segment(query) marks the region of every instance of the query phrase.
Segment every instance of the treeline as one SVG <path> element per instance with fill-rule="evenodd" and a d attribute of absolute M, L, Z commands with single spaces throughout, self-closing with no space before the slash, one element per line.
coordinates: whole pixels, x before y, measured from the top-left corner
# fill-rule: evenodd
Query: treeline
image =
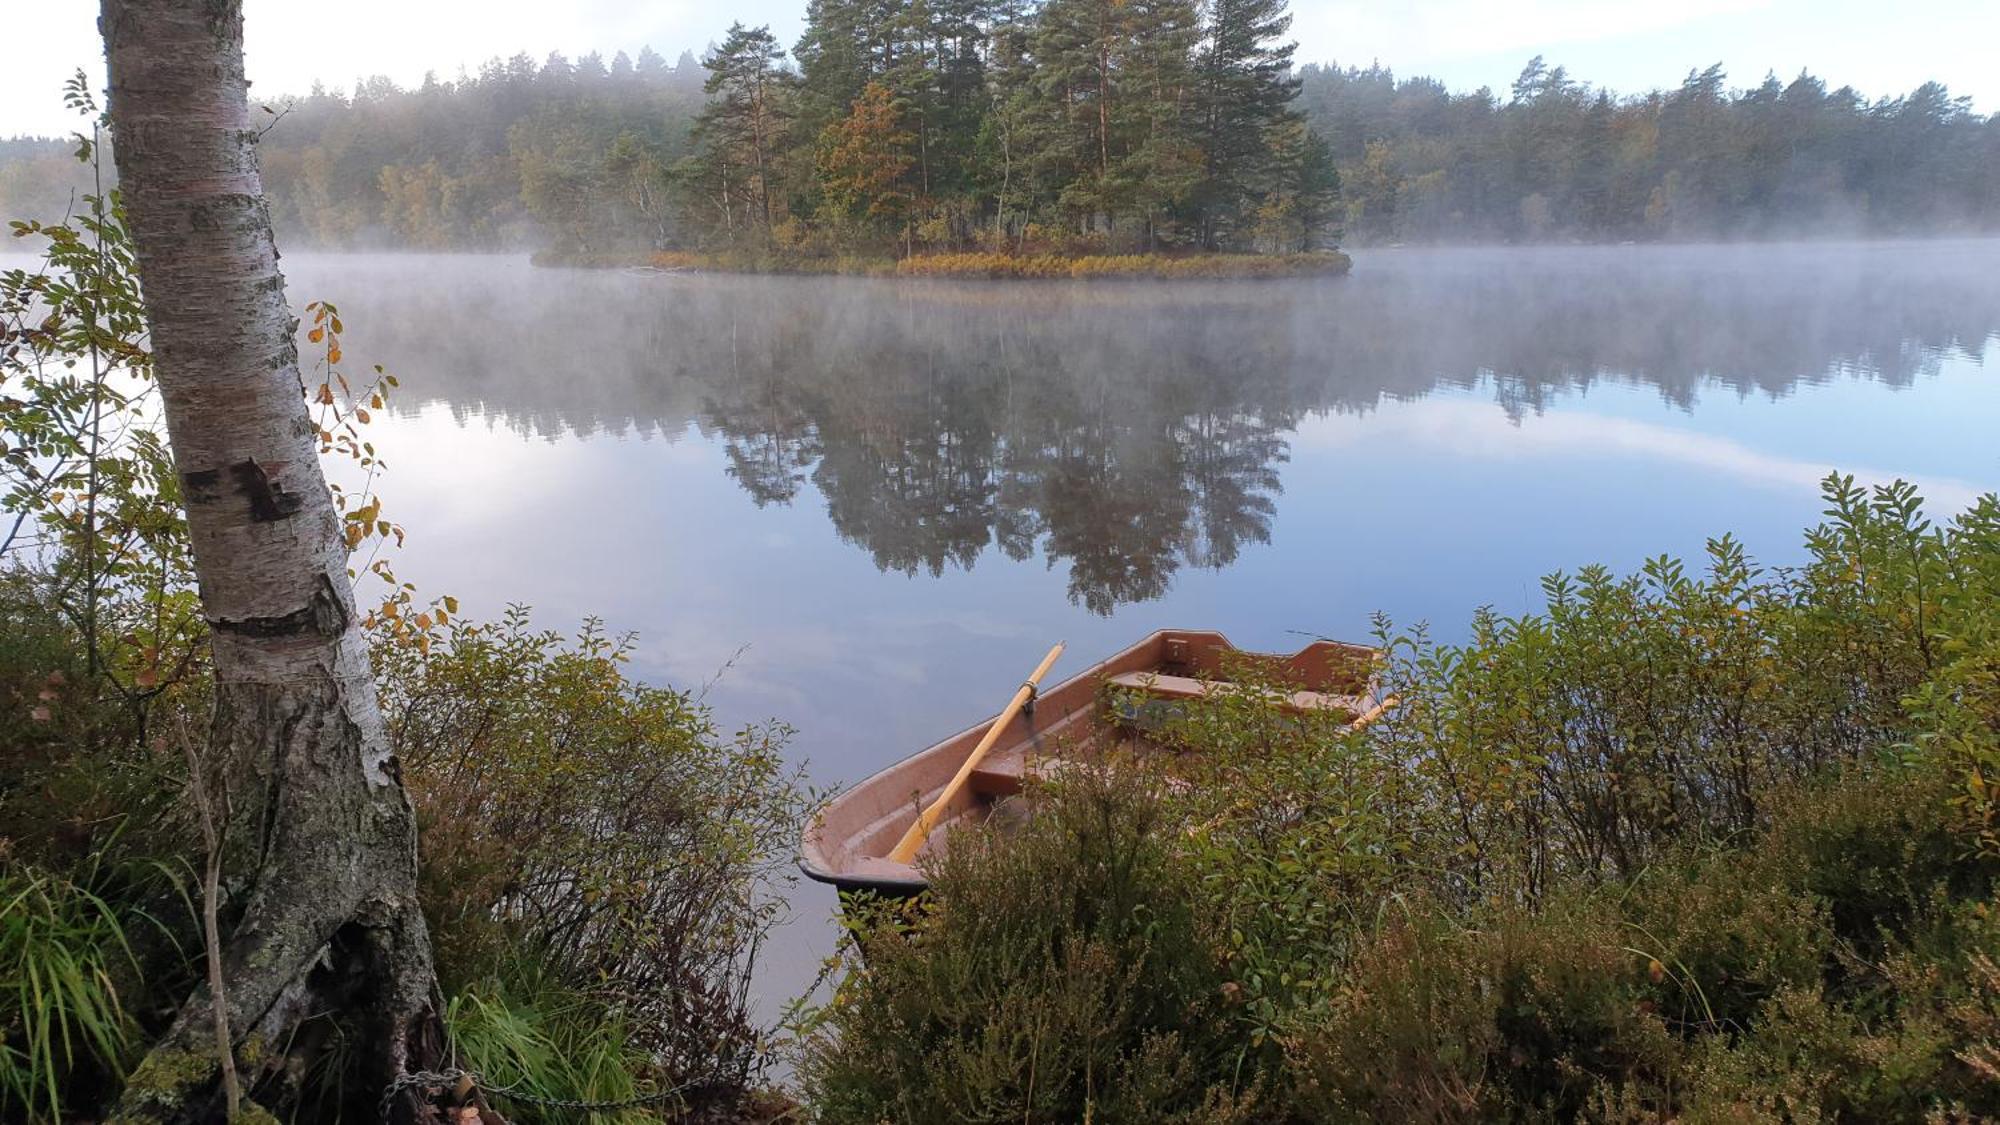
<path fill-rule="evenodd" d="M 1926 83 L 1904 97 L 1870 101 L 1849 86 L 1833 90 L 1809 74 L 1731 91 L 1720 65 L 1692 72 L 1678 88 L 1625 98 L 1580 82 L 1537 56 L 1502 97 L 1486 89 L 1455 95 L 1428 77 L 1399 80 L 1386 68 L 1304 67 L 1300 108 L 1331 145 L 1343 178 L 1345 219 L 1350 236 L 1367 240 L 1640 240 L 1982 232 L 2000 229 L 2000 113 L 1983 118 L 1939 83 Z"/>
<path fill-rule="evenodd" d="M 704 62 L 710 99 L 695 123 L 696 153 L 682 168 L 692 212 L 736 239 L 864 245 L 899 242 L 905 254 L 921 247 L 1018 249 L 1044 239 L 1079 252 L 1174 249 L 1311 250 L 1333 218 L 1338 186 L 1329 151 L 1290 108 L 1297 92 L 1283 0 L 1048 0 L 1037 7 L 1017 0 L 950 0 L 939 4 L 812 0 L 793 69 L 769 31 L 736 26 Z"/>
<path fill-rule="evenodd" d="M 474 74 L 404 90 L 382 78 L 277 104 L 262 147 L 266 181 L 281 234 L 294 245 L 452 249 L 542 248 L 581 259 L 671 249 L 848 254 L 989 250 L 1084 253 L 1190 249 L 1300 250 L 1332 242 L 1611 240 L 1955 233 L 2000 230 L 2000 116 L 1982 117 L 1935 82 L 1899 98 L 1871 100 L 1808 75 L 1732 91 L 1719 67 L 1693 72 L 1678 88 L 1622 98 L 1533 59 L 1508 92 L 1453 93 L 1431 78 L 1399 79 L 1387 68 L 1292 67 L 1283 0 L 949 0 L 812 0 L 805 33 L 788 54 L 767 30 L 736 27 L 702 59 L 656 55 L 494 60 Z M 81 173 L 60 141 L 0 141 L 0 206 L 10 216 L 55 211 Z"/>

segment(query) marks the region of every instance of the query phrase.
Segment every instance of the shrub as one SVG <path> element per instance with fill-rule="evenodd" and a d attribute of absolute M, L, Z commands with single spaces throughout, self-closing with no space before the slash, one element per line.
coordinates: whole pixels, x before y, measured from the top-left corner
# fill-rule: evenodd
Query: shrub
<path fill-rule="evenodd" d="M 1906 484 L 1865 491 L 1834 477 L 1803 567 L 1767 572 L 1719 539 L 1700 577 L 1663 557 L 1627 579 L 1596 568 L 1546 581 L 1547 610 L 1514 618 L 1479 613 L 1467 644 L 1444 646 L 1382 626 L 1384 683 L 1400 702 L 1361 733 L 1330 717 L 1285 715 L 1261 692 L 1211 693 L 1151 731 L 1179 752 L 1121 772 L 1153 830 L 1139 892 L 1076 879 L 1073 794 L 1053 793 L 1018 833 L 957 837 L 905 942 L 868 930 L 868 961 L 844 983 L 807 1067 L 830 1120 L 923 1120 L 973 1112 L 937 1090 L 987 1091 L 999 1115 L 1053 1115 L 1049 1104 L 1022 1105 L 1029 1043 L 1036 1090 L 1072 1089 L 1107 1065 L 1068 1040 L 1098 1040 L 1119 1059 L 1170 1049 L 1176 1108 L 1212 1102 L 1260 1120 L 1801 1120 L 1963 1119 L 2000 1113 L 2000 971 L 1994 964 L 2000 861 L 1992 842 L 1992 642 L 2000 616 L 2000 519 L 1990 498 L 1943 529 L 1931 527 Z M 1149 930 L 1146 944 L 1078 943 L 1074 904 L 1136 900 L 1148 921 L 1186 899 L 1189 923 Z M 1166 963 L 1213 982 L 1221 1005 L 1190 1002 Z M 1115 1014 L 1140 1009 L 1181 1014 L 1142 1029 Z M 1088 1109 L 1110 1119 L 1130 1104 L 1097 1100 Z M 1051 1021 L 1042 1004 L 1084 1017 Z"/>
<path fill-rule="evenodd" d="M 1285 1037 L 1299 1108 L 1314 1118 L 1472 1120 L 1675 1115 L 1701 1121 L 1748 1109 L 1797 1119 L 1914 1120 L 1955 1107 L 1992 1113 L 2000 1087 L 1985 1083 L 1975 1062 L 1992 1050 L 1996 993 L 1988 952 L 1996 932 L 1987 909 L 2000 868 L 1974 855 L 1928 850 L 1948 816 L 1936 780 L 1897 768 L 1803 791 L 1751 846 L 1686 857 L 1650 871 L 1633 885 L 1565 891 L 1535 906 L 1522 902 L 1465 908 L 1423 899 L 1398 904 L 1362 936 L 1328 1004 L 1300 1010 Z M 1843 932 L 1839 898 L 1825 898 L 1854 858 L 1839 842 L 1906 837 L 1920 841 L 1860 878 L 1870 888 L 1893 870 L 1896 909 L 1858 945 Z"/>
<path fill-rule="evenodd" d="M 905 276 L 955 278 L 1020 279 L 1195 279 L 1274 278 L 1341 275 L 1349 271 L 1351 259 L 1337 252 L 1278 255 L 1226 254 L 1169 255 L 1149 254 L 1055 254 L 1013 255 L 989 252 L 921 255 L 905 258 L 896 264 L 896 273 Z"/>
<path fill-rule="evenodd" d="M 1515 909 L 1464 917 L 1418 902 L 1392 914 L 1344 968 L 1343 978 L 1327 1006 L 1304 1014 L 1287 1039 L 1298 1111 L 1314 1121 L 1570 1119 L 1596 1108 L 1621 1089 L 1657 1106 L 1655 1092 L 1673 1064 L 1678 1046 L 1655 1010 L 1645 962 L 1623 948 L 1623 931 L 1602 904 L 1590 900 L 1537 914 Z"/>
<path fill-rule="evenodd" d="M 642 255 L 623 253 L 542 252 L 533 257 L 537 265 L 606 268 L 649 266 L 658 269 L 754 273 L 978 279 L 1046 280 L 1055 279 L 1140 279 L 1173 280 L 1288 278 L 1343 275 L 1351 270 L 1351 258 L 1337 251 L 1282 254 L 1215 253 L 1203 254 L 1106 253 L 1103 247 L 1075 247 L 1049 252 L 1019 253 L 995 250 L 914 254 L 903 258 L 835 253 L 810 242 L 780 245 L 764 250 L 741 249 L 709 251 L 664 250 Z"/>
<path fill-rule="evenodd" d="M 1238 1119 L 1254 1105 L 1252 1075 L 1237 1080 L 1224 1026 L 1222 977 L 1198 926 L 1195 888 L 1170 859 L 1155 800 L 1121 788 L 1122 774 L 1076 776 L 1043 797 L 1032 820 L 1012 839 L 991 831 L 955 835 L 953 849 L 935 866 L 931 895 L 909 914 L 893 904 L 877 906 L 858 927 L 866 962 L 841 982 L 802 1071 L 809 1101 L 824 1122 L 930 1121 L 1125 1122 Z"/>
<path fill-rule="evenodd" d="M 1908 485 L 1885 487 L 1870 497 L 1842 478 L 1828 479 L 1829 523 L 1807 534 L 1811 560 L 1799 570 L 1763 571 L 1728 537 L 1710 543 L 1708 571 L 1697 579 L 1675 560 L 1659 558 L 1622 580 L 1600 567 L 1545 579 L 1546 612 L 1509 619 L 1481 612 L 1465 646 L 1435 646 L 1421 636 L 1385 637 L 1394 655 L 1384 678 L 1404 702 L 1370 736 L 1378 762 L 1409 764 L 1428 783 L 1421 816 L 1444 847 L 1430 856 L 1470 893 L 1536 896 L 1566 879 L 1631 878 L 1681 841 L 1722 842 L 1768 823 L 1770 801 L 1799 782 L 1846 763 L 1891 755 L 1919 731 L 1903 704 L 1935 668 L 1943 569 L 2000 552 L 2000 542 L 1929 534 Z"/>
<path fill-rule="evenodd" d="M 1955 802 L 1987 851 L 2000 854 L 2000 615 L 1994 608 L 2000 601 L 2000 499 L 1988 494 L 1941 532 L 1929 533 L 1928 527 L 1875 547 L 1878 564 L 1918 574 L 1907 615 L 1929 633 L 1922 655 L 1933 671 L 1908 702 L 1920 729 L 1916 748 L 1923 754 L 1953 763 L 1964 781 Z"/>
<path fill-rule="evenodd" d="M 740 1089 L 760 1059 L 745 988 L 757 949 L 782 912 L 796 830 L 813 805 L 796 769 L 783 763 L 784 727 L 752 727 L 724 736 L 690 695 L 631 682 L 621 670 L 630 644 L 610 639 L 592 622 L 572 644 L 529 626 L 526 610 L 515 608 L 493 627 L 453 623 L 432 646 L 376 645 L 385 703 L 420 819 L 423 895 L 447 988 L 466 988 L 523 961 L 549 966 L 544 984 L 586 995 L 622 1020 L 633 1048 L 652 1054 L 676 1082 L 697 1080 Z"/>

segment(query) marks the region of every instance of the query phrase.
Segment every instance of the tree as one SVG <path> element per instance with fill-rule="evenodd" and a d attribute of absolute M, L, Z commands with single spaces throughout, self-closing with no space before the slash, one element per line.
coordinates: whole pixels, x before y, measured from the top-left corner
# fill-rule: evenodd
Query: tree
<path fill-rule="evenodd" d="M 694 134 L 701 147 L 695 161 L 694 178 L 721 207 L 724 231 L 734 237 L 739 217 L 746 229 L 761 228 L 767 236 L 774 221 L 773 182 L 780 144 L 790 112 L 787 102 L 788 75 L 778 67 L 785 55 L 767 27 L 747 28 L 735 22 L 723 42 L 702 61 L 709 75 L 703 87 L 709 99 L 694 124 Z"/>
<path fill-rule="evenodd" d="M 1299 80 L 1290 74 L 1294 44 L 1277 42 L 1291 26 L 1285 0 L 1212 0 L 1206 39 L 1199 56 L 1199 99 L 1205 159 L 1202 181 L 1195 191 L 1195 202 L 1203 247 L 1217 250 L 1250 204 L 1266 156 L 1265 137 L 1290 111 L 1289 107 L 1299 88 Z"/>
<path fill-rule="evenodd" d="M 1314 251 L 1333 218 L 1340 196 L 1340 178 L 1329 143 L 1294 116 L 1278 124 L 1270 139 L 1272 170 L 1263 202 L 1258 210 L 1257 239 L 1261 248 L 1281 253 Z"/>
<path fill-rule="evenodd" d="M 908 226 L 916 203 L 906 177 L 917 161 L 910 151 L 916 138 L 903 127 L 889 88 L 872 82 L 866 86 L 847 117 L 827 130 L 819 163 L 826 211 L 835 221 L 856 222 L 877 229 L 901 227 L 908 243 Z"/>
<path fill-rule="evenodd" d="M 309 1015 L 341 1013 L 358 1057 L 347 1114 L 366 1120 L 394 1079 L 435 1059 L 439 1042 L 430 941 L 417 903 L 415 822 L 382 719 L 352 593 L 340 521 L 319 465 L 259 172 L 243 67 L 241 0 L 104 0 L 102 12 L 116 153 L 155 350 L 155 370 L 183 495 L 204 614 L 212 634 L 214 705 L 209 753 L 223 762 L 232 798 L 232 838 L 243 843 L 251 890 L 223 950 L 226 1014 L 242 1064 L 278 1065 Z M 213 1045 L 216 1000 L 204 986 L 187 1000 L 171 1028 L 131 1077 L 119 1110 L 130 1120 L 211 1121 L 219 1061 Z M 398 1103 L 407 1119 L 417 1103 Z"/>
<path fill-rule="evenodd" d="M 1201 152 L 1191 103 L 1195 81 L 1190 57 L 1199 33 L 1199 16 L 1191 0 L 1128 0 L 1125 9 L 1125 41 L 1118 64 L 1126 94 L 1120 117 L 1129 150 L 1117 167 L 1118 195 L 1144 223 L 1144 248 L 1150 251 L 1178 235 L 1170 216 L 1183 208 L 1202 176 Z"/>
<path fill-rule="evenodd" d="M 862 0 L 808 0 L 803 33 L 793 52 L 800 66 L 800 128 L 808 145 L 825 129 L 844 117 L 871 77 Z"/>
<path fill-rule="evenodd" d="M 1032 155 L 1028 161 L 1044 196 L 1054 199 L 1060 212 L 1080 229 L 1087 229 L 1100 217 L 1107 219 L 1118 209 L 1111 177 L 1114 109 L 1121 99 L 1114 62 L 1121 46 L 1121 16 L 1124 5 L 1116 0 L 1050 0 L 1038 12 L 1030 48 L 1034 75 L 1022 91 L 1021 138 Z"/>

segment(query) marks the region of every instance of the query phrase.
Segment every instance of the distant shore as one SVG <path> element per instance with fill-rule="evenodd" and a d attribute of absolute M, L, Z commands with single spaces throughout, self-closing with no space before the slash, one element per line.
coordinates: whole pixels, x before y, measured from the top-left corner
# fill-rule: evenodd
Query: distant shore
<path fill-rule="evenodd" d="M 1336 249 L 1288 254 L 1217 253 L 1092 255 L 971 253 L 917 255 L 905 258 L 685 252 L 617 253 L 540 252 L 533 256 L 534 265 L 551 267 L 644 269 L 668 272 L 712 272 L 1006 280 L 1096 279 L 1217 280 L 1344 276 L 1352 267 L 1352 258 Z"/>

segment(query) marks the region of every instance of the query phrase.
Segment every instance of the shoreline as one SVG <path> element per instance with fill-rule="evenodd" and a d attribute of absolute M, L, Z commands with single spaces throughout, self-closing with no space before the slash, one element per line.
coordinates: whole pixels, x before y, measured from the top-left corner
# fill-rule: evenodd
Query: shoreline
<path fill-rule="evenodd" d="M 855 256 L 805 257 L 770 254 L 718 254 L 678 251 L 590 254 L 537 252 L 530 259 L 536 267 L 639 270 L 668 273 L 720 272 L 737 274 L 884 277 L 956 280 L 1254 280 L 1344 276 L 1352 269 L 1352 257 L 1336 249 L 1288 254 L 1221 253 L 1180 255 L 1155 254 L 1093 255 L 966 253 L 922 255 L 899 259 Z"/>

